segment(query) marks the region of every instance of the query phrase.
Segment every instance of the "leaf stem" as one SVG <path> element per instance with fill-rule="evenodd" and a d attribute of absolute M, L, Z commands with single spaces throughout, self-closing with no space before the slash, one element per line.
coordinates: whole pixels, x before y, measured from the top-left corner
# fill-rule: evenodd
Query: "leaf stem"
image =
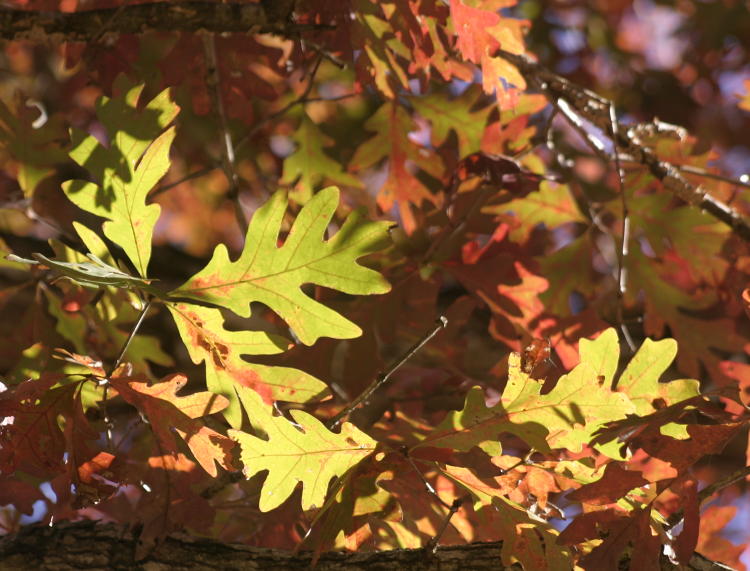
<path fill-rule="evenodd" d="M 382 387 L 397 370 L 416 353 L 440 331 L 446 327 L 448 323 L 447 317 L 441 315 L 436 321 L 436 325 L 412 346 L 396 361 L 387 369 L 376 377 L 376 378 L 363 392 L 329 421 L 328 428 L 332 430 L 340 423 L 342 419 L 348 415 L 361 404 L 367 401 L 375 391 Z"/>

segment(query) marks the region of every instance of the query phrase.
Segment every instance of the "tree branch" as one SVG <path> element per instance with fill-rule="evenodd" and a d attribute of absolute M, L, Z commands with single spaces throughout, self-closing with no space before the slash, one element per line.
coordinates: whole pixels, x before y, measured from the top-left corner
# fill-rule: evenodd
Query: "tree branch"
<path fill-rule="evenodd" d="M 91 10 L 68 13 L 11 9 L 4 7 L 0 8 L 0 38 L 11 40 L 91 41 L 97 39 L 102 33 L 139 34 L 151 31 L 174 31 L 197 32 L 274 33 L 284 35 L 293 35 L 307 30 L 328 28 L 325 26 L 296 24 L 288 20 L 286 11 L 279 9 L 279 5 L 289 3 L 268 1 L 260 3 L 220 3 L 201 1 L 188 1 L 179 3 L 167 2 L 125 5 L 118 8 Z"/>
<path fill-rule="evenodd" d="M 636 133 L 637 129 L 618 124 L 617 132 L 613 137 L 613 143 L 649 170 L 652 175 L 660 181 L 664 187 L 686 202 L 704 210 L 733 229 L 736 234 L 750 243 L 750 224 L 735 210 L 712 196 L 700 186 L 695 186 L 689 182 L 675 165 L 661 159 L 650 149 L 641 143 Z M 612 129 L 609 106 L 609 102 L 596 94 L 567 80 L 527 57 L 500 50 L 498 54 L 517 67 L 521 73 L 533 84 L 541 85 L 547 95 L 567 102 L 579 116 L 585 119 L 605 133 L 609 133 Z"/>
<path fill-rule="evenodd" d="M 233 569 L 275 571 L 294 569 L 309 569 L 313 558 L 311 553 L 295 554 L 286 551 L 235 544 L 227 544 L 183 534 L 170 535 L 142 561 L 136 561 L 134 556 L 138 541 L 131 529 L 126 525 L 100 524 L 86 520 L 77 522 L 63 522 L 51 527 L 38 525 L 24 528 L 18 533 L 0 539 L 0 566 L 4 569 L 126 569 L 138 571 L 159 568 L 186 568 L 197 570 Z M 502 566 L 500 558 L 501 542 L 489 542 L 439 548 L 433 555 L 422 549 L 417 549 L 351 553 L 335 552 L 323 553 L 315 569 L 321 571 L 389 571 L 393 569 L 460 571 L 467 569 L 495 571 L 499 569 L 520 570 L 520 565 Z M 686 570 L 722 570 L 731 569 L 695 553 Z M 659 568 L 666 570 L 678 570 L 663 554 Z"/>

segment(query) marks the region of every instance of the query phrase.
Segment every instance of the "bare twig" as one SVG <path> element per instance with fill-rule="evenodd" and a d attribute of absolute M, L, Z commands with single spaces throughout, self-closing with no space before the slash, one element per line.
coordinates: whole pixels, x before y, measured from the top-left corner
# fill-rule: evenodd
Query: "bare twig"
<path fill-rule="evenodd" d="M 428 543 L 425 547 L 425 550 L 433 554 L 437 551 L 438 544 L 448 527 L 452 518 L 462 506 L 464 502 L 468 498 L 457 498 L 451 504 L 443 522 L 435 535 Z"/>
<path fill-rule="evenodd" d="M 630 219 L 624 181 L 624 175 L 621 165 L 619 147 L 614 143 L 613 148 L 615 168 L 618 182 L 621 201 L 622 219 L 623 228 L 619 252 L 618 271 L 618 305 L 617 309 L 619 325 L 624 338 L 631 352 L 635 354 L 636 346 L 624 319 L 624 300 L 627 289 L 627 264 L 629 251 L 630 231 Z M 613 141 L 618 140 L 618 123 L 614 105 L 610 100 L 609 104 L 610 132 Z"/>
<path fill-rule="evenodd" d="M 233 144 L 221 91 L 217 57 L 215 35 L 211 34 L 203 36 L 205 58 L 206 56 L 207 75 L 206 79 L 214 108 L 220 123 L 222 142 L 222 166 L 230 186 L 228 194 L 234 205 L 237 221 L 243 236 L 247 233 L 248 222 L 241 204 L 239 190 L 239 179 L 234 165 L 235 161 L 235 148 Z"/>
<path fill-rule="evenodd" d="M 717 173 L 713 173 L 701 168 L 690 165 L 676 165 L 681 172 L 702 177 L 716 180 L 728 183 L 737 186 L 750 189 L 750 182 L 743 180 L 740 178 L 735 178 Z"/>
<path fill-rule="evenodd" d="M 440 504 L 449 509 L 451 506 L 441 498 L 433 486 L 432 486 L 419 469 L 413 459 L 408 455 L 408 451 L 404 449 L 403 454 L 406 459 L 410 464 L 415 472 L 421 480 L 428 492 L 436 498 Z"/>
<path fill-rule="evenodd" d="M 208 166 L 188 174 L 178 180 L 161 186 L 150 193 L 148 198 L 152 199 L 160 194 L 173 188 L 183 183 L 205 175 L 211 172 L 221 165 L 216 165 L 214 166 Z"/>
<path fill-rule="evenodd" d="M 700 505 L 714 494 L 721 490 L 730 486 L 750 476 L 750 466 L 746 466 L 740 469 L 739 469 L 725 477 L 707 486 L 698 493 L 698 500 Z"/>
<path fill-rule="evenodd" d="M 395 371 L 396 371 L 440 331 L 447 326 L 448 322 L 447 317 L 441 316 L 437 320 L 436 325 L 411 347 L 396 361 L 385 371 L 377 376 L 375 380 L 356 398 L 329 421 L 328 425 L 329 429 L 335 428 L 341 421 L 361 404 L 367 401 L 375 391 L 384 386 Z"/>

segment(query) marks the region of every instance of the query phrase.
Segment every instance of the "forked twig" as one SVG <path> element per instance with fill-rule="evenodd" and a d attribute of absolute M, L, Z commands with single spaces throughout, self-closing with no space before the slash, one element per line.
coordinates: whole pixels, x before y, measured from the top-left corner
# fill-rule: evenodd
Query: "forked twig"
<path fill-rule="evenodd" d="M 437 550 L 438 544 L 448 527 L 452 518 L 462 506 L 466 500 L 465 496 L 454 500 L 450 506 L 443 522 L 434 537 L 429 541 L 425 547 L 425 550 L 434 554 Z"/>

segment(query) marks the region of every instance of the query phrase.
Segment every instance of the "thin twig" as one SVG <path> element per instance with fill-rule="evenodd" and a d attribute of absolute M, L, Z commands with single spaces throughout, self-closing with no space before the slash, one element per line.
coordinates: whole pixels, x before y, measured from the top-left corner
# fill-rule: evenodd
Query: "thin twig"
<path fill-rule="evenodd" d="M 619 252 L 618 271 L 618 306 L 617 311 L 620 328 L 624 338 L 632 354 L 637 350 L 624 318 L 624 311 L 625 295 L 627 291 L 627 265 L 629 252 L 630 232 L 630 219 L 624 180 L 624 175 L 621 165 L 619 148 L 617 144 L 613 144 L 614 161 L 621 201 L 622 219 L 623 228 Z M 610 124 L 612 140 L 617 141 L 619 136 L 617 119 L 614 105 L 610 100 L 609 107 Z"/>
<path fill-rule="evenodd" d="M 117 358 L 111 367 L 107 370 L 104 378 L 101 382 L 104 384 L 103 397 L 101 402 L 101 406 L 105 428 L 106 446 L 108 450 L 112 451 L 112 423 L 107 408 L 108 392 L 110 384 L 109 381 L 112 375 L 117 369 L 121 363 L 133 339 L 140 328 L 151 305 L 151 299 L 144 306 L 140 314 L 138 319 L 132 328 Z"/>
<path fill-rule="evenodd" d="M 750 189 L 750 182 L 744 181 L 741 179 L 735 178 L 717 173 L 713 173 L 701 168 L 689 165 L 676 165 L 676 168 L 682 172 L 694 175 L 729 183 L 733 185 Z"/>
<path fill-rule="evenodd" d="M 239 179 L 235 167 L 235 149 L 229 129 L 227 117 L 220 88 L 220 83 L 215 34 L 203 35 L 204 51 L 206 59 L 207 73 L 206 82 L 208 86 L 214 109 L 218 117 L 221 130 L 222 142 L 222 166 L 230 186 L 228 196 L 233 202 L 237 221 L 243 236 L 247 233 L 248 222 L 241 204 L 239 190 Z"/>
<path fill-rule="evenodd" d="M 398 370 L 402 365 L 412 357 L 428 342 L 440 331 L 446 327 L 448 323 L 447 317 L 441 315 L 437 320 L 436 325 L 411 347 L 383 373 L 379 374 L 373 382 L 356 398 L 329 421 L 328 428 L 333 429 L 340 423 L 342 419 L 348 415 L 361 404 L 367 401 L 375 391 L 385 385 L 394 372 Z"/>
<path fill-rule="evenodd" d="M 425 550 L 433 554 L 436 552 L 439 541 L 444 534 L 453 516 L 461 507 L 467 498 L 457 498 L 450 504 L 443 500 L 419 469 L 413 459 L 410 457 L 406 448 L 401 451 L 405 458 L 410 464 L 423 483 L 428 492 L 437 499 L 440 504 L 449 510 L 436 534 L 425 546 Z"/>
<path fill-rule="evenodd" d="M 699 505 L 711 497 L 715 493 L 744 479 L 750 475 L 750 466 L 746 466 L 719 480 L 707 486 L 698 493 L 698 499 Z"/>
<path fill-rule="evenodd" d="M 406 459 L 410 464 L 417 475 L 418 475 L 428 492 L 432 495 L 445 507 L 450 509 L 451 506 L 441 498 L 433 486 L 429 482 L 419 469 L 413 459 L 409 456 L 407 451 L 404 449 L 403 454 Z"/>
<path fill-rule="evenodd" d="M 205 175 L 211 172 L 221 165 L 214 165 L 212 166 L 208 166 L 188 174 L 178 180 L 161 186 L 150 193 L 148 198 L 152 199 L 162 193 L 188 181 Z"/>
<path fill-rule="evenodd" d="M 347 66 L 346 62 L 345 62 L 338 57 L 327 50 L 322 46 L 308 39 L 299 38 L 303 45 L 308 45 L 312 47 L 321 57 L 326 59 L 341 70 L 345 69 Z"/>
<path fill-rule="evenodd" d="M 468 498 L 457 498 L 452 502 L 441 526 L 433 538 L 428 543 L 425 547 L 425 550 L 433 554 L 437 551 L 438 544 L 448 527 L 452 518 L 462 506 L 464 502 Z"/>

